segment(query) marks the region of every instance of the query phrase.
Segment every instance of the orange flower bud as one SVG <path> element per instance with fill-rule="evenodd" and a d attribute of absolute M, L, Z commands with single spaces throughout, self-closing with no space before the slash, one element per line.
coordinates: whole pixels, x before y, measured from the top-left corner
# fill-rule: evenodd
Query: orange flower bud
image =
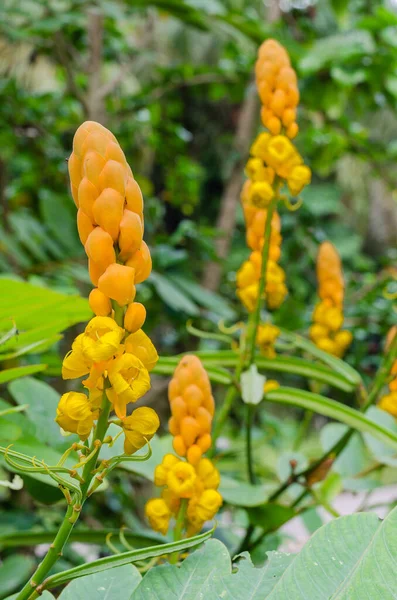
<path fill-rule="evenodd" d="M 96 223 L 111 236 L 113 241 L 116 241 L 118 237 L 120 229 L 120 222 L 123 216 L 124 198 L 119 192 L 111 188 L 105 188 L 96 200 L 93 207 L 93 213 Z"/>
<path fill-rule="evenodd" d="M 199 408 L 203 403 L 204 399 L 204 395 L 201 389 L 195 384 L 191 384 L 184 389 L 183 396 L 184 402 L 185 402 L 191 415 L 195 415 L 195 414 Z"/>
<path fill-rule="evenodd" d="M 78 198 L 79 208 L 83 210 L 86 215 L 94 222 L 93 206 L 95 201 L 99 194 L 99 192 L 95 185 L 85 176 L 81 181 L 78 190 Z"/>
<path fill-rule="evenodd" d="M 207 452 L 211 446 L 212 441 L 211 438 L 210 434 L 207 433 L 199 437 L 197 441 L 197 445 L 199 446 L 203 453 Z"/>
<path fill-rule="evenodd" d="M 200 427 L 198 422 L 195 418 L 190 416 L 185 416 L 181 421 L 180 427 L 181 429 L 181 434 L 186 446 L 189 447 L 194 444 L 197 437 L 200 432 Z"/>
<path fill-rule="evenodd" d="M 142 282 L 147 279 L 151 272 L 152 268 L 152 262 L 149 249 L 146 243 L 143 241 L 139 250 L 136 251 L 133 255 L 127 262 L 126 265 L 135 269 L 135 283 L 138 284 Z"/>
<path fill-rule="evenodd" d="M 95 262 L 90 259 L 88 261 L 88 266 L 90 278 L 93 284 L 96 286 L 98 285 L 99 277 L 102 275 L 103 271 Z"/>
<path fill-rule="evenodd" d="M 100 227 L 96 227 L 89 235 L 85 244 L 85 250 L 88 256 L 97 266 L 103 273 L 110 264 L 115 263 L 116 257 L 111 236 Z"/>
<path fill-rule="evenodd" d="M 124 328 L 131 333 L 135 333 L 137 331 L 142 328 L 146 318 L 146 310 L 142 303 L 134 302 L 128 306 L 127 310 L 124 317 Z"/>
<path fill-rule="evenodd" d="M 82 165 L 81 161 L 73 152 L 68 161 L 68 168 L 71 184 L 77 188 L 79 187 L 81 181 L 81 177 Z"/>
<path fill-rule="evenodd" d="M 195 466 L 199 463 L 201 458 L 202 458 L 202 451 L 200 447 L 198 445 L 194 444 L 187 451 L 187 459 L 189 463 Z"/>
<path fill-rule="evenodd" d="M 92 311 L 98 316 L 108 316 L 111 312 L 112 308 L 111 303 L 109 298 L 102 293 L 99 289 L 95 288 L 90 292 L 89 299 L 89 304 Z"/>
<path fill-rule="evenodd" d="M 91 220 L 80 208 L 77 213 L 77 225 L 78 229 L 79 237 L 83 245 L 86 243 L 88 237 L 95 227 Z"/>
<path fill-rule="evenodd" d="M 171 412 L 174 418 L 179 422 L 186 416 L 187 416 L 187 406 L 182 397 L 178 397 L 173 400 L 170 403 Z"/>
<path fill-rule="evenodd" d="M 109 265 L 105 271 L 100 277 L 98 283 L 98 288 L 107 296 L 116 301 L 121 306 L 132 303 L 134 299 L 136 292 L 134 284 L 134 270 L 130 267 L 114 263 Z"/>
<path fill-rule="evenodd" d="M 142 193 L 138 184 L 133 177 L 129 177 L 127 181 L 126 189 L 125 193 L 126 197 L 127 209 L 138 214 L 141 217 L 143 213 L 143 200 Z"/>
<path fill-rule="evenodd" d="M 210 413 L 203 407 L 200 407 L 197 412 L 195 417 L 202 433 L 210 433 L 211 429 L 212 421 L 212 417 Z"/>
<path fill-rule="evenodd" d="M 117 191 L 125 198 L 125 190 L 127 177 L 127 173 L 125 168 L 120 163 L 113 160 L 108 160 L 101 171 L 98 180 L 99 189 L 103 190 L 106 188 L 111 188 Z"/>
<path fill-rule="evenodd" d="M 130 257 L 141 247 L 143 235 L 143 227 L 141 219 L 138 214 L 129 210 L 124 210 L 120 224 L 120 235 L 118 243 L 120 250 L 120 255 L 125 258 Z"/>
<path fill-rule="evenodd" d="M 180 435 L 176 435 L 173 440 L 173 447 L 176 453 L 180 456 L 185 456 L 186 454 L 186 445 L 182 436 Z"/>
<path fill-rule="evenodd" d="M 83 171 L 85 175 L 93 184 L 97 186 L 99 181 L 99 176 L 101 172 L 105 165 L 105 160 L 98 153 L 94 151 L 89 151 L 85 156 L 83 166 Z"/>
<path fill-rule="evenodd" d="M 169 432 L 170 430 L 171 435 L 176 436 L 177 436 L 181 433 L 180 432 L 179 424 L 175 417 L 171 417 L 168 422 Z"/>

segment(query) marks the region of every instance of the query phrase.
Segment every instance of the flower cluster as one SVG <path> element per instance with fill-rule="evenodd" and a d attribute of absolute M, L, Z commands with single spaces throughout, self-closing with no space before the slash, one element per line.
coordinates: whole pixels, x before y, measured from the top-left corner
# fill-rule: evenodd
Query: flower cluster
<path fill-rule="evenodd" d="M 111 299 L 121 306 L 130 305 L 126 318 L 125 327 L 132 325 L 135 330 L 140 329 L 145 319 L 145 310 L 142 305 L 134 306 L 135 285 L 145 280 L 150 275 L 152 263 L 149 250 L 143 239 L 143 200 L 139 186 L 135 180 L 122 150 L 113 134 L 97 122 L 86 122 L 77 129 L 73 142 L 73 151 L 68 162 L 72 195 L 78 209 L 77 224 L 80 238 L 88 257 L 90 278 L 96 287 L 90 294 L 90 305 L 94 313 L 99 316 L 108 316 L 112 311 Z"/>
<path fill-rule="evenodd" d="M 217 490 L 220 480 L 219 472 L 210 460 L 201 455 L 212 445 L 210 435 L 212 418 L 214 411 L 214 403 L 208 376 L 199 359 L 193 355 L 183 357 L 176 369 L 169 385 L 169 397 L 172 415 L 169 424 L 170 431 L 174 437 L 173 444 L 175 452 L 188 460 L 170 454 L 165 455 L 162 462 L 155 470 L 155 485 L 163 488 L 160 498 L 150 499 L 146 504 L 145 513 L 153 529 L 164 534 L 168 531 L 171 516 L 177 517 L 185 501 L 184 525 L 188 535 L 192 535 L 201 529 L 205 521 L 212 519 L 222 504 L 222 497 Z"/>
<path fill-rule="evenodd" d="M 393 364 L 390 373 L 391 379 L 388 383 L 389 393 L 383 396 L 380 400 L 378 404 L 379 408 L 389 413 L 397 419 L 397 359 Z M 387 337 L 386 344 L 386 350 L 389 347 L 397 332 L 397 328 L 395 326 L 390 329 Z"/>
<path fill-rule="evenodd" d="M 242 302 L 251 313 L 254 309 L 258 298 L 265 230 L 269 205 L 282 197 L 280 193 L 281 187 L 286 185 L 291 196 L 298 196 L 302 190 L 311 181 L 311 171 L 304 163 L 303 159 L 289 138 L 294 137 L 299 129 L 296 123 L 296 109 L 299 99 L 295 72 L 291 68 L 287 52 L 275 40 L 268 40 L 261 46 L 256 66 L 256 74 L 258 90 L 262 103 L 262 119 L 269 132 L 263 132 L 258 135 L 252 146 L 246 168 L 247 180 L 244 185 L 241 196 L 246 225 L 246 241 L 252 252 L 248 260 L 244 262 L 237 274 L 237 293 Z M 281 228 L 279 214 L 274 210 L 271 223 L 270 245 L 266 271 L 266 283 L 264 294 L 268 309 L 275 309 L 279 307 L 287 295 L 284 270 L 278 265 L 281 253 Z"/>
<path fill-rule="evenodd" d="M 291 66 L 288 54 L 278 42 L 272 39 L 268 39 L 260 46 L 255 67 L 256 80 L 258 91 L 262 104 L 261 118 L 264 126 L 274 135 L 280 133 L 282 127 L 286 128 L 288 138 L 294 138 L 298 132 L 298 126 L 296 122 L 296 110 L 299 100 L 299 93 L 296 74 Z"/>
<path fill-rule="evenodd" d="M 317 261 L 318 294 L 321 300 L 316 306 L 313 313 L 313 324 L 310 329 L 310 337 L 319 348 L 341 358 L 352 341 L 352 333 L 342 329 L 343 319 L 344 282 L 340 257 L 331 242 L 323 242 L 319 249 Z"/>
<path fill-rule="evenodd" d="M 147 407 L 140 407 L 127 416 L 127 406 L 142 397 L 150 388 L 150 373 L 159 358 L 150 338 L 141 330 L 147 311 L 142 304 L 133 302 L 135 295 L 135 284 L 144 280 L 151 271 L 150 251 L 143 241 L 143 202 L 139 187 L 113 134 L 98 123 L 86 122 L 77 130 L 69 163 L 72 193 L 78 209 L 77 223 L 80 237 L 89 257 L 90 276 L 96 288 L 90 294 L 90 306 L 96 315 L 87 325 L 84 332 L 77 336 L 63 362 L 62 375 L 65 380 L 87 376 L 83 383 L 88 393 L 69 392 L 63 395 L 58 405 L 56 420 L 65 431 L 78 434 L 82 440 L 87 440 L 104 407 L 115 411 L 125 435 L 124 451 L 128 454 L 133 453 L 151 439 L 160 425 L 156 411 Z M 116 309 L 119 314 L 116 323 Z"/>

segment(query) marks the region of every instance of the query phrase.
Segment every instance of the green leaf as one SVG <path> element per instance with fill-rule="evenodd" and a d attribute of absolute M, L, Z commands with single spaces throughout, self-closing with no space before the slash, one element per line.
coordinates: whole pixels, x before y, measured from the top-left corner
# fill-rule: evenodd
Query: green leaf
<path fill-rule="evenodd" d="M 173 281 L 198 304 L 207 308 L 227 320 L 231 320 L 235 319 L 236 314 L 232 307 L 219 295 L 208 290 L 194 281 L 190 280 L 178 275 L 169 275 L 168 278 Z"/>
<path fill-rule="evenodd" d="M 55 598 L 50 592 L 46 591 L 45 591 L 41 594 L 40 599 L 41 600 L 55 600 Z M 18 596 L 18 592 L 17 594 L 13 594 L 13 595 L 6 598 L 5 600 L 16 600 Z"/>
<path fill-rule="evenodd" d="M 3 443 L 8 442 L 6 443 L 12 442 L 16 440 L 22 436 L 22 429 L 17 425 L 9 421 L 5 418 L 0 417 L 0 438 Z"/>
<path fill-rule="evenodd" d="M 253 507 L 264 504 L 267 500 L 270 494 L 275 488 L 274 486 L 266 484 L 262 485 L 254 485 L 241 481 L 236 480 L 222 474 L 219 490 L 225 502 L 234 506 Z"/>
<path fill-rule="evenodd" d="M 108 557 L 101 558 L 90 563 L 81 565 L 54 575 L 50 577 L 46 580 L 46 588 L 51 589 L 75 579 L 103 571 L 135 562 L 160 556 L 178 551 L 179 552 L 192 548 L 208 540 L 213 534 L 213 529 L 202 534 L 183 540 L 126 552 Z"/>
<path fill-rule="evenodd" d="M 0 371 L 0 384 L 6 383 L 15 379 L 43 371 L 47 368 L 47 364 L 36 364 L 34 365 L 29 365 L 18 367 L 11 368 Z"/>
<path fill-rule="evenodd" d="M 66 587 L 59 597 L 60 600 L 128 600 L 140 582 L 141 576 L 138 570 L 132 565 L 125 565 L 99 573 L 92 574 L 73 581 Z"/>
<path fill-rule="evenodd" d="M 349 365 L 342 360 L 326 352 L 321 350 L 313 343 L 299 334 L 294 333 L 281 329 L 282 337 L 294 344 L 294 346 L 301 349 L 322 361 L 325 364 L 349 382 L 355 387 L 359 385 L 362 381 L 360 374 Z"/>
<path fill-rule="evenodd" d="M 338 64 L 342 64 L 351 58 L 374 54 L 376 50 L 376 46 L 370 33 L 362 30 L 357 30 L 333 35 L 320 39 L 316 40 L 308 50 L 307 54 L 301 60 L 299 64 L 299 71 L 305 75 L 310 75 L 330 65 Z"/>
<path fill-rule="evenodd" d="M 373 455 L 380 463 L 395 467 L 397 466 L 397 451 L 386 445 L 371 435 L 367 433 L 364 436 L 365 443 Z M 393 432 L 397 437 L 397 426 L 395 418 L 386 412 L 374 406 L 370 406 L 365 415 L 373 422 Z"/>
<path fill-rule="evenodd" d="M 60 396 L 54 389 L 47 384 L 30 377 L 25 378 L 14 381 L 8 386 L 9 391 L 12 396 L 19 405 L 27 404 L 26 416 L 36 427 L 36 435 L 40 438 L 41 442 L 57 448 L 63 449 L 72 442 L 62 437 L 59 426 L 55 421 L 56 410 Z"/>
<path fill-rule="evenodd" d="M 73 204 L 68 197 L 61 196 L 47 189 L 41 189 L 39 192 L 39 202 L 40 212 L 43 220 L 53 236 L 66 251 L 73 254 L 77 254 L 81 248 L 76 231 L 76 220 L 70 205 Z"/>
<path fill-rule="evenodd" d="M 271 402 L 281 404 L 298 406 L 337 420 L 359 431 L 369 433 L 393 449 L 397 452 L 397 434 L 375 423 L 365 415 L 357 411 L 350 407 L 320 395 L 305 391 L 287 387 L 281 387 L 276 390 L 270 392 L 266 395 L 266 399 Z"/>
<path fill-rule="evenodd" d="M 249 520 L 252 525 L 261 527 L 266 531 L 272 531 L 276 530 L 296 515 L 296 513 L 294 509 L 290 507 L 274 503 L 267 503 L 261 506 L 248 508 L 248 514 Z"/>
<path fill-rule="evenodd" d="M 54 529 L 43 531 L 20 531 L 8 528 L 6 533 L 0 535 L 0 548 L 8 548 L 24 546 L 33 546 L 41 544 L 51 544 L 55 537 L 58 530 Z M 120 530 L 114 529 L 99 530 L 74 528 L 69 538 L 69 542 L 79 542 L 89 544 L 105 544 L 106 540 L 106 536 L 110 535 L 113 543 L 116 545 Z M 132 532 L 128 530 L 124 530 L 124 536 L 128 543 L 137 548 L 144 547 L 150 543 L 151 545 L 164 543 L 167 541 L 165 537 L 150 530 L 146 532 Z"/>
<path fill-rule="evenodd" d="M 34 558 L 27 556 L 15 554 L 4 559 L 0 566 L 0 598 L 4 598 L 15 591 L 25 583 L 33 571 L 35 564 Z"/>
<path fill-rule="evenodd" d="M 361 435 L 356 433 L 352 436 L 347 445 L 341 453 L 336 459 L 333 464 L 333 469 L 343 477 L 351 477 L 362 471 L 365 467 L 367 462 L 367 452 Z M 328 423 L 321 429 L 320 436 L 322 447 L 324 452 L 328 452 L 344 435 L 347 431 L 347 427 L 340 423 Z M 375 440 L 376 443 L 380 443 Z"/>
<path fill-rule="evenodd" d="M 199 311 L 197 305 L 191 301 L 189 297 L 180 289 L 176 285 L 169 282 L 167 278 L 160 274 L 152 271 L 148 281 L 153 284 L 158 294 L 165 304 L 175 311 L 181 311 L 189 315 L 195 316 L 199 314 Z"/>

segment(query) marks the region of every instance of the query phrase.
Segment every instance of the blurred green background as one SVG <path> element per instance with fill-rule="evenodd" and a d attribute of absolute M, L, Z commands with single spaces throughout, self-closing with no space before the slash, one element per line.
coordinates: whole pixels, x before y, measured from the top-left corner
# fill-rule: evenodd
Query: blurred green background
<path fill-rule="evenodd" d="M 91 288 L 84 251 L 77 237 L 75 206 L 69 192 L 67 162 L 75 130 L 86 118 L 100 121 L 117 136 L 145 196 L 145 237 L 153 256 L 153 274 L 139 287 L 137 299 L 147 306 L 146 329 L 161 355 L 196 349 L 203 343 L 185 330 L 187 320 L 202 330 L 214 331 L 222 319 L 228 326 L 247 316 L 235 296 L 235 274 L 248 252 L 239 195 L 250 144 L 260 129 L 259 106 L 252 73 L 258 45 L 269 36 L 285 44 L 298 75 L 301 97 L 297 145 L 313 172 L 313 184 L 303 193 L 304 204 L 297 213 L 281 209 L 283 245 L 281 264 L 286 271 L 289 297 L 273 319 L 283 327 L 307 333 L 316 296 L 315 261 L 319 242 L 329 238 L 342 255 L 346 282 L 346 327 L 354 331 L 354 341 L 346 359 L 369 378 L 378 365 L 386 332 L 396 319 L 389 294 L 395 292 L 397 215 L 397 2 L 372 0 L 268 0 L 96 0 L 3 0 L 0 7 L 0 328 L 2 369 L 47 365 L 36 377 L 37 386 L 49 382 L 61 394 L 67 387 L 59 378 L 61 361 L 80 325 L 90 314 L 86 304 L 62 296 L 78 294 L 86 298 Z M 134 506 L 125 507 L 131 494 L 131 481 L 115 477 L 114 494 L 102 496 L 110 522 L 121 513 L 130 526 L 135 524 Z M 9 280 L 30 282 L 37 291 L 63 294 L 42 302 L 42 309 L 29 312 L 29 287 L 26 298 Z M 58 511 L 23 515 L 25 498 L 21 496 L 20 516 L 26 527 L 43 518 L 47 526 L 59 518 Z M 22 404 L 27 393 L 16 381 L 1 395 Z M 151 402 L 164 395 L 166 382 L 155 378 Z M 11 426 L 24 427 L 15 414 L 1 434 Z M 48 397 L 48 419 L 52 421 L 53 398 Z M 101 512 L 100 503 L 89 517 L 95 520 Z M 6 507 L 9 490 L 0 487 Z M 16 332 L 10 316 L 18 315 Z M 71 325 L 63 339 L 59 332 Z M 42 500 L 38 486 L 32 493 Z M 280 421 L 269 424 L 278 431 Z M 17 311 L 15 296 L 22 298 Z M 283 425 L 286 439 L 291 432 Z M 37 391 L 48 394 L 48 386 Z"/>

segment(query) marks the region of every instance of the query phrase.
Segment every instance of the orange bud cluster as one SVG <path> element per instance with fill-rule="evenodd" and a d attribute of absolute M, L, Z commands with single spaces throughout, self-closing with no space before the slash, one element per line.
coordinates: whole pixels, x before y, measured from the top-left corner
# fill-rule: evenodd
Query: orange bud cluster
<path fill-rule="evenodd" d="M 289 57 L 285 49 L 276 41 L 272 39 L 268 39 L 260 46 L 255 67 L 256 80 L 258 91 L 262 104 L 261 116 L 263 124 L 273 135 L 278 135 L 283 127 L 285 128 L 286 134 L 291 139 L 297 135 L 298 129 L 296 118 L 297 106 L 299 102 L 299 93 L 296 74 L 290 63 Z"/>
<path fill-rule="evenodd" d="M 135 286 L 146 279 L 150 275 L 152 263 L 149 250 L 144 240 L 143 201 L 141 191 L 134 177 L 123 152 L 114 135 L 99 123 L 89 121 L 82 124 L 76 132 L 73 142 L 73 150 L 68 163 L 73 198 L 78 209 L 77 220 L 79 235 L 88 257 L 90 278 L 96 287 L 91 293 L 89 299 L 90 305 L 94 313 L 99 316 L 111 315 L 112 308 L 111 299 L 121 307 L 128 305 L 125 327 L 130 331 L 138 331 L 146 317 L 142 305 L 133 303 L 136 291 Z"/>
<path fill-rule="evenodd" d="M 379 408 L 387 412 L 397 418 L 397 360 L 395 360 L 392 366 L 390 373 L 391 379 L 388 384 L 389 389 L 389 393 L 383 396 L 380 400 L 378 404 Z M 390 330 L 387 336 L 386 345 L 386 349 L 387 351 L 391 343 L 395 337 L 397 331 L 397 327 L 393 326 Z"/>
<path fill-rule="evenodd" d="M 313 324 L 310 329 L 310 337 L 319 348 L 341 358 L 352 341 L 352 333 L 341 329 L 343 324 L 343 312 L 344 284 L 341 261 L 336 249 L 329 241 L 322 243 L 319 249 L 317 260 L 318 293 L 320 300 L 313 313 Z"/>
<path fill-rule="evenodd" d="M 187 459 L 180 458 L 172 454 L 165 455 L 162 463 L 155 468 L 155 485 L 163 488 L 160 498 L 152 498 L 146 504 L 145 513 L 153 529 L 165 534 L 168 530 L 171 517 L 177 518 L 183 501 L 187 503 L 184 519 L 184 526 L 188 536 L 193 535 L 200 530 L 205 522 L 212 519 L 222 504 L 222 497 L 217 490 L 220 482 L 220 474 L 210 459 L 202 457 L 211 445 L 211 427 L 214 410 L 214 401 L 208 376 L 199 358 L 193 355 L 187 355 L 182 358 L 176 369 L 169 385 L 169 398 L 172 415 L 169 422 L 169 430 L 174 437 L 173 448 L 178 455 Z"/>
<path fill-rule="evenodd" d="M 169 399 L 172 416 L 169 421 L 169 432 L 174 436 L 173 445 L 174 450 L 179 456 L 186 457 L 191 464 L 197 464 L 203 455 L 211 447 L 211 429 L 215 406 L 210 383 L 207 373 L 198 357 L 191 354 L 183 357 L 175 370 L 174 375 L 169 384 Z"/>

